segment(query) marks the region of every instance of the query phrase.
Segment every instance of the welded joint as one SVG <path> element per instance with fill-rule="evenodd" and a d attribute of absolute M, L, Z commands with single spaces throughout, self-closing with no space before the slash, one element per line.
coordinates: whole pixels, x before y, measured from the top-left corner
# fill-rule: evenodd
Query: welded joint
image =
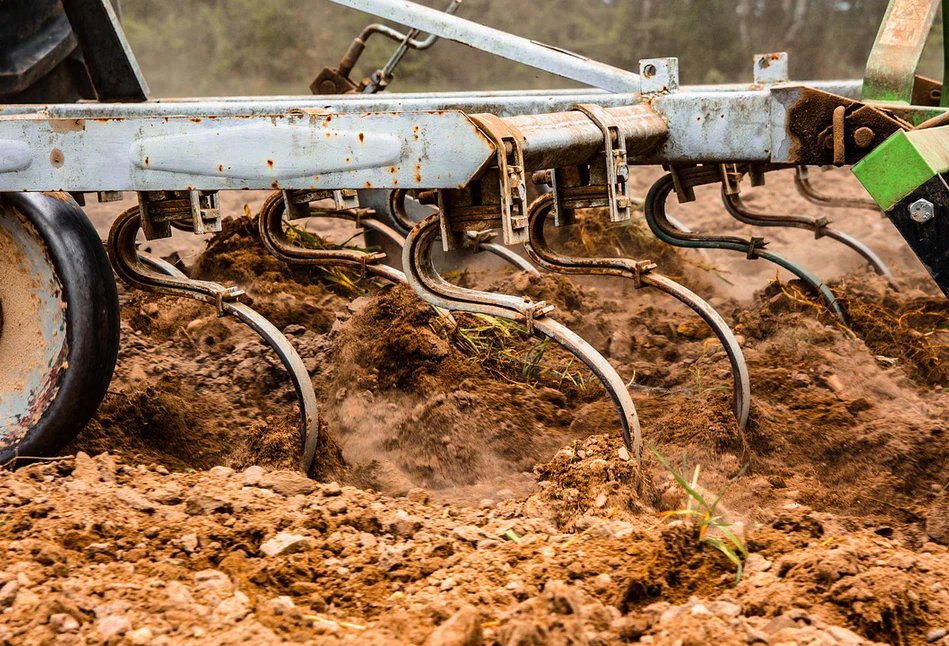
<path fill-rule="evenodd" d="M 669 57 L 640 60 L 640 85 L 641 93 L 645 95 L 673 93 L 679 91 L 679 58 Z"/>

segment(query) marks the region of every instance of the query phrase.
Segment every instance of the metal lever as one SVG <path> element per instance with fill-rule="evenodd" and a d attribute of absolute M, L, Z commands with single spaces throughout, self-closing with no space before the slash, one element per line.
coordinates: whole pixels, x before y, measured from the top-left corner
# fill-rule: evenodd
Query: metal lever
<path fill-rule="evenodd" d="M 414 41 L 422 32 L 418 29 L 411 29 L 404 36 L 401 42 L 384 67 L 374 72 L 362 93 L 369 94 L 374 94 L 386 88 L 392 79 L 396 68 L 410 48 L 421 50 L 430 48 L 438 39 L 438 35 L 432 34 L 423 41 Z M 444 13 L 448 15 L 454 15 L 462 4 L 463 0 L 453 0 Z"/>

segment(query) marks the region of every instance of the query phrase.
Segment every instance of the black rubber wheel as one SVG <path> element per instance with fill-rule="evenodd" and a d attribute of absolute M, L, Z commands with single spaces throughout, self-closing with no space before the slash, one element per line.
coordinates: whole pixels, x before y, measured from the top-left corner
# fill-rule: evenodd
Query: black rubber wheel
<path fill-rule="evenodd" d="M 54 454 L 74 438 L 91 418 L 107 392 L 118 354 L 120 319 L 117 290 L 108 256 L 95 229 L 74 199 L 63 193 L 7 193 L 0 195 L 0 359 L 0 465 L 19 457 L 26 459 Z"/>

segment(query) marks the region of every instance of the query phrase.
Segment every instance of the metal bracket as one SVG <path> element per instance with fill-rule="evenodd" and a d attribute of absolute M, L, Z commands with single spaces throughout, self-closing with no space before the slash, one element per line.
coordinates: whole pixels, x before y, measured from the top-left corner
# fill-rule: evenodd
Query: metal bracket
<path fill-rule="evenodd" d="M 288 190 L 283 192 L 287 220 L 296 220 L 310 217 L 309 203 L 316 201 L 332 198 L 335 204 L 335 210 L 340 211 L 355 209 L 359 207 L 358 194 L 356 190 L 348 189 L 340 190 Z"/>
<path fill-rule="evenodd" d="M 217 191 L 151 191 L 138 193 L 140 207 L 142 228 L 148 240 L 171 237 L 171 228 L 173 222 L 182 224 L 197 235 L 221 231 L 221 215 Z"/>
<path fill-rule="evenodd" d="M 778 53 L 758 54 L 754 56 L 754 85 L 766 86 L 789 82 L 789 75 L 788 54 L 785 52 Z"/>
<path fill-rule="evenodd" d="M 523 138 L 516 130 L 494 115 L 482 114 L 470 117 L 489 139 L 496 149 L 496 154 L 502 234 L 504 245 L 512 245 L 522 243 L 528 239 L 528 214 L 527 182 L 522 144 Z"/>
<path fill-rule="evenodd" d="M 640 89 L 642 94 L 650 94 L 673 93 L 679 91 L 679 62 L 677 58 L 672 57 L 668 58 L 644 59 L 640 61 Z"/>
<path fill-rule="evenodd" d="M 603 107 L 591 104 L 580 104 L 570 110 L 582 112 L 602 131 L 604 146 L 602 152 L 603 162 L 602 167 L 605 171 L 605 177 L 598 177 L 597 166 L 590 164 L 590 184 L 602 184 L 606 189 L 611 222 L 622 222 L 630 219 L 631 215 L 628 179 L 629 173 L 625 130 Z"/>

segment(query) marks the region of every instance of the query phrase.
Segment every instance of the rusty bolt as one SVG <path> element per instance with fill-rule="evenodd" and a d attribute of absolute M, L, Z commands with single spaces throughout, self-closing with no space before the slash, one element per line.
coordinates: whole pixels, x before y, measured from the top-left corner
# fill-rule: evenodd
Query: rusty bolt
<path fill-rule="evenodd" d="M 433 205 L 437 204 L 437 191 L 423 191 L 418 194 L 417 200 L 420 204 L 425 205 Z"/>
<path fill-rule="evenodd" d="M 550 186 L 552 183 L 552 175 L 550 170 L 537 171 L 532 174 L 532 183 L 535 185 L 546 185 Z"/>
<path fill-rule="evenodd" d="M 861 148 L 866 148 L 870 146 L 875 139 L 875 133 L 871 128 L 863 126 L 857 129 L 854 134 L 854 140 L 857 146 Z"/>

